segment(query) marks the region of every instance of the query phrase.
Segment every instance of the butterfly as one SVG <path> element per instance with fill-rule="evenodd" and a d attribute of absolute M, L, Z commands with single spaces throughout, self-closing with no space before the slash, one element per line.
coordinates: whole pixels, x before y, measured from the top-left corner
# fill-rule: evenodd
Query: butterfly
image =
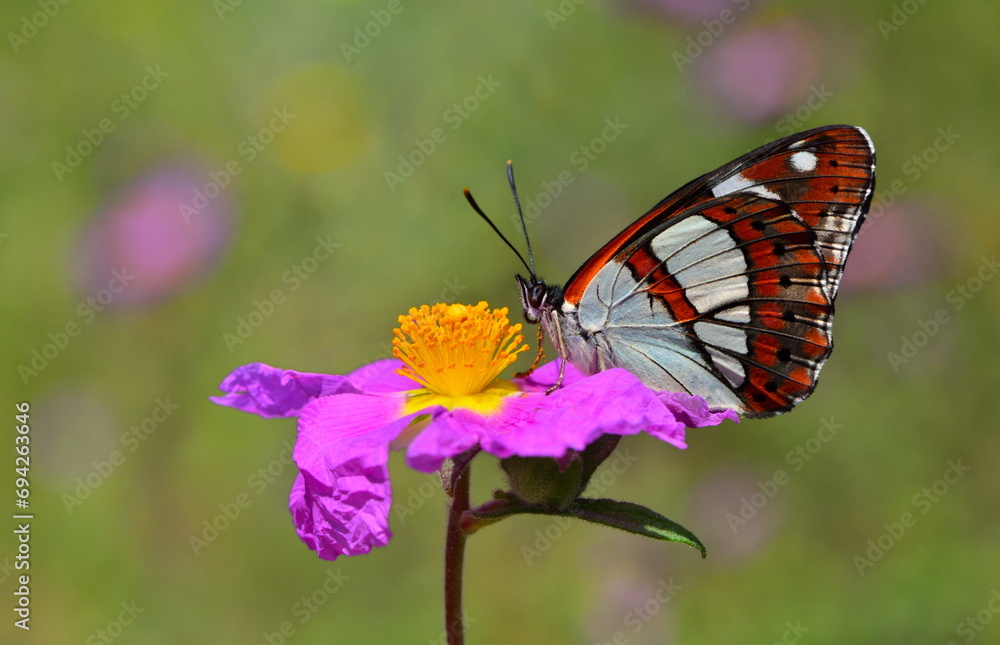
<path fill-rule="evenodd" d="M 526 321 L 540 324 L 562 357 L 588 375 L 617 366 L 628 369 L 652 389 L 689 393 L 704 398 L 712 408 L 732 408 L 745 417 L 766 417 L 786 412 L 813 393 L 822 366 L 831 353 L 834 304 L 846 259 L 870 205 L 875 181 L 875 150 L 870 136 L 858 126 L 832 125 L 801 132 L 766 144 L 682 186 L 618 234 L 587 260 L 562 288 L 544 283 L 526 263 L 530 277 L 516 276 Z M 507 174 L 517 200 L 510 163 Z M 483 216 L 466 190 L 473 207 Z"/>

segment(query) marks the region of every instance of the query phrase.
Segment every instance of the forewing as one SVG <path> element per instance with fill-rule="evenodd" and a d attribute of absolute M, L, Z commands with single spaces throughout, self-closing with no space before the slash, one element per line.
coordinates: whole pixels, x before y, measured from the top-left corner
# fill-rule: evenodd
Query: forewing
<path fill-rule="evenodd" d="M 870 204 L 875 181 L 875 152 L 870 138 L 862 128 L 844 125 L 833 125 L 802 132 L 767 144 L 689 183 L 666 198 L 620 233 L 582 265 L 565 286 L 564 299 L 574 305 L 578 304 L 591 281 L 612 258 L 670 220 L 699 205 L 721 196 L 740 193 L 751 193 L 784 204 L 815 232 L 817 249 L 826 264 L 824 287 L 830 299 L 835 297 L 848 252 Z"/>

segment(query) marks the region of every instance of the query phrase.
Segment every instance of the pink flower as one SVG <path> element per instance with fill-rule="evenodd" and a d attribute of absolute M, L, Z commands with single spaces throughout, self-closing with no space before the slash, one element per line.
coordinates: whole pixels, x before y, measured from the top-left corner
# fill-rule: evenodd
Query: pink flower
<path fill-rule="evenodd" d="M 731 27 L 717 40 L 704 49 L 704 55 L 694 60 L 695 85 L 704 98 L 704 103 L 712 109 L 721 108 L 728 116 L 747 123 L 762 123 L 786 114 L 776 125 L 782 130 L 804 120 L 830 97 L 823 84 L 817 84 L 820 66 L 817 37 L 806 23 L 795 18 L 782 21 L 749 27 Z"/>
<path fill-rule="evenodd" d="M 101 305 L 118 306 L 146 306 L 177 295 L 208 275 L 228 244 L 231 225 L 230 208 L 224 196 L 217 196 L 195 215 L 186 218 L 181 206 L 190 203 L 195 189 L 204 186 L 205 179 L 194 166 L 180 165 L 161 169 L 140 178 L 127 187 L 93 223 L 78 244 L 74 278 L 83 292 L 92 294 L 108 286 L 110 280 L 115 280 L 113 298 Z"/>
<path fill-rule="evenodd" d="M 719 424 L 724 418 L 738 419 L 733 411 L 711 412 L 703 399 L 685 394 L 652 391 L 626 370 L 611 369 L 586 378 L 568 364 L 562 386 L 547 396 L 546 391 L 558 380 L 559 362 L 545 364 L 526 378 L 498 379 L 499 375 L 524 349 L 519 325 L 509 326 L 505 309 L 491 311 L 482 303 L 476 306 L 442 305 L 411 310 L 396 331 L 396 360 L 379 360 L 343 377 L 281 370 L 258 363 L 237 368 L 220 386 L 227 394 L 212 401 L 266 417 L 295 416 L 299 418 L 294 460 L 301 471 L 291 493 L 290 506 L 297 531 L 304 542 L 323 559 L 366 553 L 376 546 L 385 546 L 391 537 L 388 520 L 392 496 L 387 465 L 389 449 L 405 449 L 409 467 L 431 473 L 448 460 L 478 448 L 502 459 L 514 456 L 564 459 L 606 435 L 629 435 L 644 432 L 683 449 L 685 428 Z"/>

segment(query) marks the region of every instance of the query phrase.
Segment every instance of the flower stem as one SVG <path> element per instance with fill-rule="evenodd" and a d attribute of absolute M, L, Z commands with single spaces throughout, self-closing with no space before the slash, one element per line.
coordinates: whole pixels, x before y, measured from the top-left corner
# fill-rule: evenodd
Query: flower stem
<path fill-rule="evenodd" d="M 472 464 L 468 464 L 455 479 L 446 537 L 445 562 L 445 616 L 447 640 L 447 645 L 464 645 L 464 624 L 462 610 L 462 580 L 465 544 L 467 536 L 460 526 L 463 513 L 469 509 L 469 472 Z"/>

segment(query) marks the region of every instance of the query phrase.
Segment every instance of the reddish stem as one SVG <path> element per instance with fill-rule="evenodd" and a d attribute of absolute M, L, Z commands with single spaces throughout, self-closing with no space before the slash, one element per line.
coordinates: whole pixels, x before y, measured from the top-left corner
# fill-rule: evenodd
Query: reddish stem
<path fill-rule="evenodd" d="M 464 624 L 462 610 L 462 581 L 465 546 L 467 535 L 461 528 L 462 514 L 469 509 L 469 472 L 472 467 L 469 463 L 455 479 L 446 537 L 445 562 L 445 616 L 447 640 L 447 645 L 464 645 Z"/>

